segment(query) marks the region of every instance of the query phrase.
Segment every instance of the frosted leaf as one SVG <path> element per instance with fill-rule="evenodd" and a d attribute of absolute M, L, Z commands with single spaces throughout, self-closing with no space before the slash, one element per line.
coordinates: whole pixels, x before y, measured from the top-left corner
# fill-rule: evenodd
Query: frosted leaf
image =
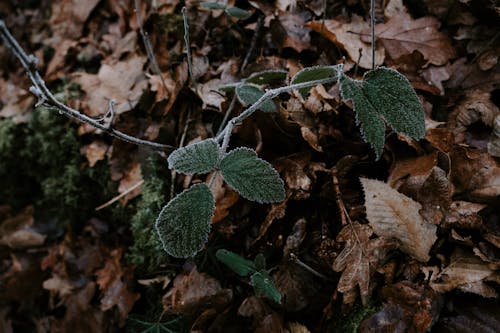
<path fill-rule="evenodd" d="M 217 259 L 233 270 L 233 271 L 242 276 L 247 276 L 251 273 L 256 272 L 256 266 L 253 262 L 242 257 L 230 251 L 223 249 L 221 249 L 216 252 Z"/>
<path fill-rule="evenodd" d="M 332 77 L 337 77 L 340 70 L 342 66 L 336 65 L 334 66 L 323 66 L 307 67 L 296 73 L 292 79 L 290 84 L 295 84 L 325 79 Z M 309 92 L 312 87 L 300 88 L 299 92 L 304 96 Z"/>
<path fill-rule="evenodd" d="M 255 273 L 251 276 L 251 282 L 255 289 L 257 294 L 263 294 L 265 295 L 277 303 L 281 304 L 281 295 L 274 285 L 272 280 L 270 276 L 264 271 L 260 271 Z"/>
<path fill-rule="evenodd" d="M 206 184 L 202 183 L 193 186 L 179 194 L 166 205 L 162 210 L 156 221 L 155 226 L 165 251 L 172 256 L 183 258 L 191 257 L 201 250 L 207 241 L 211 225 L 211 219 L 213 215 L 215 207 L 215 202 L 212 193 Z"/>
<path fill-rule="evenodd" d="M 180 148 L 173 151 L 168 158 L 169 168 L 175 170 L 180 173 L 186 174 L 201 173 L 207 173 L 214 167 L 217 162 L 219 154 L 219 147 L 217 142 L 213 139 L 208 139 Z"/>
<path fill-rule="evenodd" d="M 220 168 L 223 179 L 244 198 L 261 203 L 270 203 L 283 201 L 285 198 L 285 193 L 284 184 L 276 170 L 267 162 L 257 157 L 256 152 L 248 148 L 241 147 L 233 150 L 226 155 L 220 162 Z"/>
<path fill-rule="evenodd" d="M 288 72 L 284 70 L 267 70 L 265 71 L 257 72 L 250 75 L 244 82 L 258 84 L 260 85 L 277 83 L 281 83 L 287 78 Z"/>
<path fill-rule="evenodd" d="M 246 84 L 236 87 L 236 93 L 239 100 L 244 106 L 249 106 L 253 104 L 259 100 L 265 93 L 261 88 L 255 85 L 251 84 Z M 273 112 L 277 111 L 275 104 L 270 100 L 265 100 L 259 107 L 259 109 L 265 112 Z"/>
<path fill-rule="evenodd" d="M 344 100 L 352 100 L 358 123 L 365 140 L 373 147 L 378 159 L 382 153 L 385 140 L 385 127 L 384 120 L 396 131 L 407 135 L 415 139 L 421 139 L 425 134 L 425 121 L 423 109 L 418 97 L 407 79 L 397 71 L 382 67 L 366 72 L 362 81 L 353 80 L 341 73 L 340 82 L 341 95 Z"/>

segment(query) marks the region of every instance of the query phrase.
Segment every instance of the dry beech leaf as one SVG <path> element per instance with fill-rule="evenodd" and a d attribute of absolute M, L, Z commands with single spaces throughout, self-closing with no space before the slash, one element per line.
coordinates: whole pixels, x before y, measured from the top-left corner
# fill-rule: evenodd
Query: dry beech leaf
<path fill-rule="evenodd" d="M 341 48 L 345 49 L 352 61 L 357 62 L 359 61 L 359 66 L 366 69 L 372 69 L 372 60 L 370 42 L 365 42 L 361 40 L 362 33 L 369 30 L 369 26 L 368 22 L 363 20 L 363 18 L 354 14 L 350 23 L 346 23 L 336 20 L 314 21 L 308 23 L 305 25 L 322 34 L 331 41 Z M 382 64 L 384 60 L 384 49 L 378 46 L 375 53 L 375 65 L 378 66 Z"/>
<path fill-rule="evenodd" d="M 376 25 L 376 33 L 377 39 L 383 46 L 392 59 L 397 59 L 402 56 L 410 54 L 415 51 L 420 52 L 430 63 L 438 66 L 446 64 L 450 59 L 455 57 L 456 53 L 447 35 L 438 31 L 439 21 L 433 17 L 424 17 L 414 20 L 406 12 L 399 12 L 386 23 Z M 369 34 L 365 34 L 362 39 L 366 42 L 369 42 Z"/>
<path fill-rule="evenodd" d="M 429 176 L 418 190 L 417 193 L 416 199 L 422 206 L 420 213 L 426 222 L 431 223 L 438 226 L 445 216 L 451 204 L 452 186 L 445 171 L 436 166 L 432 170 Z"/>
<path fill-rule="evenodd" d="M 485 297 L 496 297 L 496 292 L 489 286 L 483 282 L 498 275 L 498 272 L 493 271 L 488 265 L 479 258 L 471 253 L 458 249 L 451 255 L 449 264 L 441 269 L 440 273 L 436 273 L 436 267 L 424 267 L 423 270 L 427 276 L 432 273 L 430 277 L 430 284 L 431 288 L 438 292 L 442 293 L 450 291 L 457 288 L 463 291 L 468 292 L 476 293 Z"/>
<path fill-rule="evenodd" d="M 436 233 L 437 226 L 425 222 L 419 212 L 422 206 L 410 198 L 398 192 L 385 183 L 377 180 L 362 178 L 360 180 L 364 189 L 367 218 L 375 233 L 381 237 L 397 239 L 400 243 L 400 249 L 417 260 L 426 263 L 429 259 L 429 251 L 437 238 Z"/>
<path fill-rule="evenodd" d="M 470 230 L 479 229 L 482 227 L 482 218 L 478 213 L 487 206 L 483 204 L 461 201 L 452 202 L 444 220 L 443 227 L 455 227 L 463 229 L 472 229 Z"/>
<path fill-rule="evenodd" d="M 21 249 L 40 246 L 45 242 L 46 235 L 41 234 L 32 228 L 34 221 L 33 215 L 34 211 L 32 206 L 28 206 L 16 215 L 1 222 L 0 225 L 0 245 L 4 245 L 14 249 Z"/>
<path fill-rule="evenodd" d="M 87 159 L 90 167 L 94 167 L 97 162 L 104 159 L 109 148 L 109 145 L 104 142 L 101 140 L 96 140 L 91 143 L 91 144 L 83 146 L 80 150 L 80 153 L 84 155 Z"/>
<path fill-rule="evenodd" d="M 82 72 L 74 74 L 74 81 L 79 84 L 86 94 L 83 103 L 86 108 L 86 114 L 93 116 L 101 116 L 107 112 L 110 98 L 116 102 L 115 111 L 119 114 L 132 110 L 139 101 L 144 89 L 146 89 L 148 82 L 143 72 L 143 66 L 148 59 L 144 56 L 131 56 L 129 59 L 112 64 L 103 64 L 97 74 L 90 74 Z"/>

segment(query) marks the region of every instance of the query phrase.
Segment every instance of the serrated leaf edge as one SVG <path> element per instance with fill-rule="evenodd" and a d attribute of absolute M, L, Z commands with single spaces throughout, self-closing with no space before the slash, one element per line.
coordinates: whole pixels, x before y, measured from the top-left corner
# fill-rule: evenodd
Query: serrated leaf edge
<path fill-rule="evenodd" d="M 211 206 L 210 204 L 211 215 L 208 220 L 210 221 L 208 231 L 203 242 L 204 245 L 208 242 L 208 238 L 211 230 L 211 221 L 214 215 L 215 211 L 215 200 L 211 190 L 205 183 L 199 183 L 192 186 L 183 190 L 182 192 L 178 194 L 163 207 L 160 212 L 155 222 L 154 226 L 158 236 L 162 244 L 163 249 L 170 255 L 174 257 L 179 258 L 175 255 L 171 254 L 171 253 L 160 235 L 159 225 L 160 221 L 160 218 L 165 210 L 175 201 L 178 200 L 181 195 L 196 186 L 205 186 L 209 189 L 211 196 Z M 203 249 L 203 245 L 201 248 L 193 253 L 189 256 L 183 258 L 193 257 L 195 255 Z"/>
<path fill-rule="evenodd" d="M 167 159 L 168 167 L 169 169 L 174 170 L 179 173 L 188 175 L 197 174 L 201 174 L 210 172 L 217 164 L 217 163 L 220 158 L 219 156 L 217 160 L 213 166 L 205 168 L 200 171 L 194 172 L 184 172 L 181 170 L 179 170 L 172 166 L 172 164 L 171 160 L 181 154 L 181 152 L 180 154 L 181 149 L 189 147 L 193 145 L 199 144 L 203 142 L 211 142 L 215 143 L 218 151 L 219 149 L 218 141 L 213 138 L 208 138 L 201 141 L 193 143 L 189 145 L 177 148 L 171 153 L 170 154 Z"/>
<path fill-rule="evenodd" d="M 225 179 L 222 170 L 221 171 L 221 175 L 225 182 L 235 191 L 244 198 L 248 200 L 257 202 L 261 204 L 274 203 L 280 202 L 286 199 L 286 193 L 284 185 L 286 185 L 285 184 L 278 172 L 270 163 L 265 160 L 261 159 L 253 149 L 246 147 L 239 147 L 234 149 L 229 152 L 220 160 L 219 165 L 220 167 L 220 164 L 224 158 L 236 151 L 242 150 L 246 150 L 252 152 L 257 160 L 259 160 L 263 162 L 269 166 L 277 177 L 278 178 L 283 190 L 283 199 L 282 199 L 278 201 L 265 201 L 249 199 L 245 196 L 238 190 L 232 187 Z"/>

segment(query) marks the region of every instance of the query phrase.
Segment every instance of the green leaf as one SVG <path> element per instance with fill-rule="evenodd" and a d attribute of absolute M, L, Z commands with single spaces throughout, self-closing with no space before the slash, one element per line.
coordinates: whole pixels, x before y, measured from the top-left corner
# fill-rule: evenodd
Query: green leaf
<path fill-rule="evenodd" d="M 262 89 L 255 85 L 251 84 L 243 84 L 236 87 L 236 93 L 240 101 L 244 106 L 248 106 L 253 104 L 262 97 L 266 93 Z M 270 100 L 266 100 L 260 105 L 259 109 L 265 112 L 273 112 L 277 111 L 275 104 Z"/>
<path fill-rule="evenodd" d="M 202 141 L 183 147 L 177 149 L 171 153 L 167 160 L 170 169 L 174 169 L 178 172 L 185 174 L 202 173 L 207 173 L 215 166 L 218 160 L 219 152 L 219 146 L 215 139 L 207 139 Z"/>
<path fill-rule="evenodd" d="M 255 273 L 251 276 L 251 282 L 254 287 L 256 294 L 263 294 L 265 295 L 277 303 L 281 304 L 281 295 L 274 285 L 272 280 L 270 276 L 264 271 L 260 271 Z"/>
<path fill-rule="evenodd" d="M 225 9 L 226 7 L 226 6 L 217 2 L 205 2 L 200 4 L 202 7 L 210 9 Z"/>
<path fill-rule="evenodd" d="M 264 270 L 266 267 L 266 261 L 265 256 L 261 253 L 259 253 L 255 258 L 254 260 L 255 266 L 257 269 L 258 270 Z"/>
<path fill-rule="evenodd" d="M 155 226 L 165 251 L 172 256 L 182 258 L 192 257 L 201 250 L 207 241 L 211 225 L 211 221 L 215 207 L 215 202 L 212 193 L 206 184 L 203 183 L 192 186 L 178 195 L 167 204 L 162 210 L 156 221 Z"/>
<path fill-rule="evenodd" d="M 246 199 L 263 203 L 279 202 L 285 200 L 285 193 L 284 184 L 276 170 L 267 162 L 257 157 L 257 154 L 252 149 L 241 147 L 230 151 L 221 161 L 219 165 L 223 179 L 235 190 Z"/>
<path fill-rule="evenodd" d="M 423 109 L 418 97 L 406 77 L 395 70 L 380 67 L 365 73 L 362 81 L 353 80 L 341 73 L 340 88 L 343 100 L 353 100 L 353 106 L 365 140 L 374 148 L 377 158 L 381 156 L 385 140 L 385 127 L 384 120 L 397 132 L 401 132 L 415 139 L 419 139 L 425 136 L 425 121 Z"/>
<path fill-rule="evenodd" d="M 256 270 L 255 264 L 251 261 L 244 258 L 233 252 L 223 249 L 221 249 L 216 252 L 217 259 L 226 265 L 232 270 L 238 274 L 242 276 L 247 276 L 251 273 L 255 272 Z"/>
<path fill-rule="evenodd" d="M 287 78 L 288 72 L 284 70 L 267 70 L 265 71 L 257 72 L 250 75 L 244 82 L 258 84 L 260 85 L 269 84 L 281 83 Z"/>
<path fill-rule="evenodd" d="M 291 84 L 295 84 L 314 81 L 338 76 L 339 71 L 341 71 L 341 65 L 335 65 L 333 66 L 323 66 L 307 67 L 295 74 L 291 81 Z M 299 89 L 298 90 L 304 97 L 309 92 L 312 87 L 313 86 Z"/>
<path fill-rule="evenodd" d="M 240 82 L 235 82 L 237 83 L 230 83 L 222 85 L 218 87 L 218 90 L 224 92 L 231 92 L 235 91 L 235 90 L 240 84 Z"/>
<path fill-rule="evenodd" d="M 238 7 L 229 7 L 231 8 L 226 8 L 225 11 L 227 14 L 231 16 L 239 19 L 243 19 L 247 18 L 252 15 L 251 14 L 250 12 L 242 9 Z"/>

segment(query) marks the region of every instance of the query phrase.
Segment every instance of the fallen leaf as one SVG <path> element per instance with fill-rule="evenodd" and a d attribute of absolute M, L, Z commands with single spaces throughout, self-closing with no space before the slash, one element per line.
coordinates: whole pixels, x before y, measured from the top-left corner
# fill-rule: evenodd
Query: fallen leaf
<path fill-rule="evenodd" d="M 52 38 L 54 47 L 56 47 L 59 42 L 61 42 L 61 38 L 78 39 L 81 35 L 85 21 L 96 6 L 101 0 L 59 0 L 52 2 L 51 11 L 50 24 L 54 37 Z"/>
<path fill-rule="evenodd" d="M 440 272 L 435 272 L 435 268 L 431 267 L 424 267 L 423 270 L 427 277 L 430 277 L 430 287 L 440 293 L 444 293 L 456 289 L 468 292 L 477 293 L 485 297 L 497 297 L 496 292 L 491 296 L 491 287 L 484 285 L 484 281 L 499 273 L 490 269 L 487 264 L 477 257 L 470 253 L 456 249 L 451 256 L 449 264 L 441 268 Z"/>
<path fill-rule="evenodd" d="M 282 48 L 290 47 L 291 48 L 298 52 L 311 48 L 310 41 L 310 30 L 305 23 L 309 18 L 309 14 L 304 11 L 299 14 L 288 11 L 279 13 L 276 20 L 273 20 L 270 24 L 270 28 L 273 34 L 280 44 Z"/>
<path fill-rule="evenodd" d="M 488 152 L 491 156 L 498 157 L 500 157 L 500 115 L 496 115 L 493 125 L 493 130 L 490 139 L 487 146 Z"/>
<path fill-rule="evenodd" d="M 61 277 L 57 275 L 53 275 L 52 277 L 48 279 L 43 282 L 43 288 L 50 291 L 51 293 L 55 293 L 58 297 L 62 298 L 69 295 L 70 294 L 74 288 L 73 284 L 69 280 L 65 278 L 61 278 Z"/>
<path fill-rule="evenodd" d="M 97 162 L 101 160 L 105 159 L 106 153 L 108 151 L 109 147 L 106 143 L 101 140 L 96 140 L 91 143 L 91 144 L 83 146 L 84 147 L 80 148 L 80 153 L 86 156 L 87 159 L 90 167 L 94 167 Z"/>
<path fill-rule="evenodd" d="M 381 181 L 361 178 L 361 182 L 364 190 L 367 218 L 375 233 L 381 237 L 397 239 L 400 243 L 401 250 L 408 254 L 419 261 L 426 262 L 430 259 L 429 252 L 437 238 L 436 233 L 437 226 L 425 222 L 419 212 L 422 206 L 417 202 L 391 188 L 389 185 Z"/>
<path fill-rule="evenodd" d="M 297 312 L 305 309 L 309 306 L 312 306 L 317 299 L 319 290 L 319 285 L 315 283 L 314 276 L 303 268 L 290 261 L 279 266 L 272 276 L 275 286 L 281 295 L 284 309 L 289 312 Z"/>
<path fill-rule="evenodd" d="M 122 249 L 115 249 L 110 252 L 108 259 L 103 267 L 95 272 L 95 276 L 97 277 L 97 283 L 103 295 L 101 299 L 100 309 L 104 311 L 111 309 L 115 304 L 118 308 L 120 316 L 120 326 L 124 325 L 125 321 L 135 302 L 140 298 L 140 294 L 131 291 L 129 285 L 132 280 L 132 272 L 129 268 L 125 267 L 121 264 L 121 259 L 123 251 Z"/>
<path fill-rule="evenodd" d="M 203 103 L 202 108 L 207 110 L 207 107 L 215 107 L 218 111 L 222 112 L 222 104 L 225 100 L 225 98 L 222 94 L 217 91 L 221 87 L 222 83 L 220 79 L 213 79 L 207 82 L 196 85 L 196 92 L 202 101 Z"/>
<path fill-rule="evenodd" d="M 32 206 L 28 206 L 21 211 L 16 215 L 5 220 L 0 225 L 0 245 L 4 245 L 14 249 L 21 249 L 40 246 L 44 244 L 46 236 L 38 232 L 32 228 L 34 221 L 33 215 L 34 211 Z"/>
<path fill-rule="evenodd" d="M 444 223 L 441 225 L 444 227 L 448 227 L 474 230 L 482 227 L 483 222 L 481 217 L 478 213 L 487 206 L 483 204 L 461 201 L 453 201 L 445 217 Z"/>
<path fill-rule="evenodd" d="M 163 304 L 165 312 L 174 313 L 181 313 L 184 315 L 193 315 L 197 313 L 201 313 L 204 309 L 213 308 L 220 310 L 226 307 L 233 298 L 233 294 L 231 289 L 223 289 L 217 280 L 205 273 L 198 273 L 195 267 L 187 274 L 180 274 L 174 279 L 173 286 L 163 297 Z"/>
<path fill-rule="evenodd" d="M 335 20 L 315 21 L 309 22 L 305 25 L 322 34 L 331 41 L 340 47 L 345 49 L 352 61 L 356 62 L 361 67 L 367 69 L 372 69 L 372 56 L 370 44 L 361 39 L 361 37 L 364 32 L 369 30 L 369 24 L 359 16 L 354 14 L 352 17 L 351 22 L 347 23 Z M 377 46 L 375 54 L 375 65 L 378 66 L 382 64 L 384 60 L 384 49 Z"/>
<path fill-rule="evenodd" d="M 395 60 L 404 55 L 410 54 L 415 51 L 419 52 L 432 64 L 440 66 L 445 64 L 451 59 L 455 57 L 456 53 L 447 35 L 438 31 L 439 22 L 436 18 L 428 16 L 414 20 L 406 12 L 399 12 L 388 20 L 388 22 L 376 25 L 375 30 L 377 40 L 382 44 L 391 58 Z M 364 34 L 362 41 L 369 42 L 369 35 Z"/>
<path fill-rule="evenodd" d="M 115 112 L 118 115 L 131 110 L 136 106 L 143 91 L 147 87 L 148 83 L 143 71 L 143 66 L 148 59 L 144 56 L 134 55 L 123 61 L 116 62 L 115 64 L 102 64 L 97 74 L 92 74 L 80 72 L 73 75 L 74 82 L 80 85 L 86 95 L 82 102 L 88 115 L 96 117 L 104 115 L 108 110 L 108 105 L 110 100 L 115 100 Z"/>
<path fill-rule="evenodd" d="M 337 286 L 337 290 L 343 293 L 343 304 L 351 304 L 355 302 L 357 294 L 357 288 L 359 288 L 362 304 L 367 305 L 369 294 L 369 286 L 371 275 L 376 269 L 380 262 L 384 260 L 387 252 L 392 248 L 392 244 L 385 240 L 380 238 L 376 239 L 369 239 L 373 232 L 370 226 L 357 223 L 353 223 L 343 227 L 336 238 L 337 242 L 345 243 L 343 250 L 336 258 L 332 266 L 333 270 L 339 272 L 343 272 Z"/>
<path fill-rule="evenodd" d="M 129 169 L 125 175 L 120 181 L 118 189 L 118 193 L 122 194 L 127 193 L 125 196 L 120 199 L 121 205 L 125 206 L 127 202 L 140 194 L 142 190 L 141 186 L 135 188 L 135 189 L 131 191 L 129 190 L 139 183 L 143 181 L 141 170 L 141 166 L 138 162 L 132 164 Z"/>

